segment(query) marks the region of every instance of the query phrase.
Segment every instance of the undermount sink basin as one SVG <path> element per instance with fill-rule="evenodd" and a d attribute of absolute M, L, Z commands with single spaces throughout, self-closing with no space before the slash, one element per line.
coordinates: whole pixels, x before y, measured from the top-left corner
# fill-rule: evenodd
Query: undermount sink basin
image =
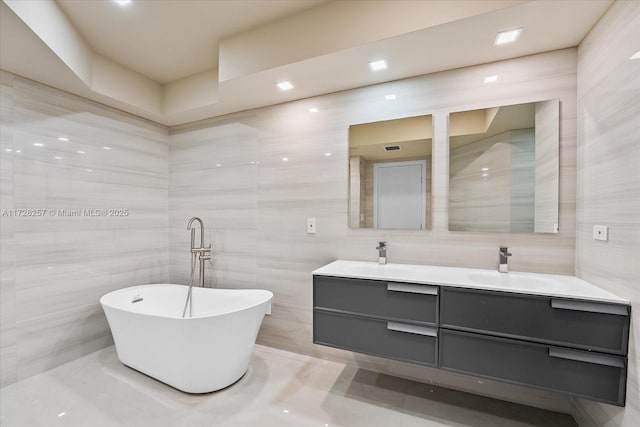
<path fill-rule="evenodd" d="M 468 274 L 468 279 L 473 282 L 480 284 L 491 285 L 500 285 L 506 288 L 533 289 L 538 289 L 547 288 L 551 286 L 555 289 L 563 289 L 567 287 L 566 281 L 556 279 L 552 276 L 548 276 L 540 274 L 511 272 L 507 273 L 502 273 L 491 271 L 481 272 L 483 271 L 473 271 Z"/>

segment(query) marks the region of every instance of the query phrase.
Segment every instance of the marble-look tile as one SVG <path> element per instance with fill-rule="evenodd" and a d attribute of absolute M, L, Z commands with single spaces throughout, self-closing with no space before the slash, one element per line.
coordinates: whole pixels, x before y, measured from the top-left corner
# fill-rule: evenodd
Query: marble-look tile
<path fill-rule="evenodd" d="M 261 425 L 268 426 L 315 427 L 319 426 L 346 427 L 372 426 L 433 427 L 472 425 L 476 427 L 523 426 L 576 427 L 570 416 L 410 381 L 357 368 L 351 365 L 320 359 L 257 345 L 254 350 L 249 370 L 239 381 L 227 388 L 213 393 L 194 395 L 185 394 L 124 366 L 118 361 L 114 347 L 109 347 L 1 389 L 0 394 L 0 423 L 9 426 L 48 426 L 62 423 L 68 426 L 140 426 L 177 427 L 222 426 L 237 427 Z"/>
<path fill-rule="evenodd" d="M 33 375 L 108 345 L 113 341 L 98 301 L 103 294 L 118 288 L 168 279 L 168 142 L 165 128 L 66 93 L 2 72 L 2 209 L 44 209 L 44 216 L 15 216 L 2 218 L 2 372 L 2 385 Z M 124 215 L 85 216 L 82 209 L 127 209 Z M 11 156 L 5 156 L 7 148 L 12 148 Z"/>
<path fill-rule="evenodd" d="M 12 222 L 8 216 L 2 215 L 0 219 L 0 358 L 0 386 L 17 381 L 16 321 L 15 254 L 13 249 L 14 233 Z M 14 208 L 14 181 L 13 174 L 15 157 L 21 155 L 13 150 L 13 123 L 12 119 L 13 109 L 13 77 L 9 74 L 0 73 L 0 209 L 9 210 Z"/>
<path fill-rule="evenodd" d="M 640 146 L 637 139 L 640 134 L 640 59 L 630 60 L 630 56 L 638 51 L 640 36 L 640 3 L 636 1 L 616 1 L 581 44 L 578 53 L 578 147 L 576 275 L 601 287 L 630 300 L 635 312 L 640 301 L 640 174 L 637 167 L 640 162 Z M 627 399 L 625 408 L 576 399 L 573 408 L 574 417 L 585 427 L 608 427 L 635 426 L 640 418 L 640 357 L 639 344 L 640 317 L 632 312 L 628 362 Z M 593 225 L 609 225 L 609 240 L 605 242 L 592 240 Z"/>

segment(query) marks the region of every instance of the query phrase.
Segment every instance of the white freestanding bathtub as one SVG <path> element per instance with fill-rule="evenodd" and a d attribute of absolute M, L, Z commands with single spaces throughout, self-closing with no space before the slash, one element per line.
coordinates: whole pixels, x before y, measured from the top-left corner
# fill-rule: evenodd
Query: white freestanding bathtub
<path fill-rule="evenodd" d="M 208 393 L 228 386 L 242 377 L 248 368 L 254 344 L 264 316 L 270 309 L 273 294 L 265 290 L 214 289 L 193 287 L 192 317 L 183 318 L 182 313 L 188 290 L 187 286 L 168 284 L 154 284 L 125 288 L 108 293 L 100 299 L 114 339 L 117 355 L 122 363 L 178 389 L 190 393 Z"/>

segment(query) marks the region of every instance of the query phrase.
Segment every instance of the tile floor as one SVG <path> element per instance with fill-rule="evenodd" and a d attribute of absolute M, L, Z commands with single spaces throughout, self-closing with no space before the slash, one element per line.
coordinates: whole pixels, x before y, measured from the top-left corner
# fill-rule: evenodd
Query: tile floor
<path fill-rule="evenodd" d="M 113 346 L 96 352 L 46 372 L 0 389 L 0 423 L 3 427 L 70 426 L 192 427 L 207 426 L 241 427 L 246 426 L 339 427 L 423 427 L 458 426 L 516 427 L 521 426 L 578 426 L 569 415 L 546 411 L 370 372 L 341 364 L 257 345 L 255 349 L 250 369 L 240 381 L 224 390 L 204 395 L 188 395 L 126 367 L 119 362 Z"/>

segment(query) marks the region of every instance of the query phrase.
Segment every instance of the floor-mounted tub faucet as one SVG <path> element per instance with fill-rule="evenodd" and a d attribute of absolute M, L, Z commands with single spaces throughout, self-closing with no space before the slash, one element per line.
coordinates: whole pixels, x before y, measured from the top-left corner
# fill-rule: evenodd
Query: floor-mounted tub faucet
<path fill-rule="evenodd" d="M 378 260 L 379 264 L 386 264 L 386 242 L 382 241 L 381 240 L 376 248 L 379 252 L 379 256 Z"/>
<path fill-rule="evenodd" d="M 205 278 L 205 262 L 211 259 L 211 244 L 207 247 L 204 246 L 204 225 L 202 220 L 197 217 L 193 217 L 188 221 L 187 230 L 191 230 L 191 238 L 190 251 L 192 260 L 191 265 L 191 271 L 188 291 L 182 316 L 185 317 L 187 308 L 189 306 L 189 316 L 192 317 L 192 293 L 193 279 L 196 261 L 199 260 L 200 264 L 199 277 L 199 286 L 204 288 Z M 199 247 L 196 246 L 195 241 L 195 228 L 191 226 L 195 220 L 200 224 L 200 242 Z"/>
<path fill-rule="evenodd" d="M 508 251 L 508 247 L 506 246 L 500 246 L 499 249 L 499 266 L 498 271 L 501 273 L 507 273 L 508 271 L 508 257 L 512 256 L 512 254 Z"/>
<path fill-rule="evenodd" d="M 199 254 L 198 260 L 200 261 L 200 266 L 199 275 L 200 279 L 199 284 L 200 287 L 204 287 L 205 260 L 211 260 L 211 244 L 207 247 L 204 246 L 204 227 L 203 222 L 199 217 L 194 217 L 190 219 L 186 229 L 191 231 L 191 253 L 195 255 L 195 254 Z M 200 226 L 200 243 L 199 247 L 195 247 L 195 228 L 192 227 L 192 223 L 196 220 Z"/>

